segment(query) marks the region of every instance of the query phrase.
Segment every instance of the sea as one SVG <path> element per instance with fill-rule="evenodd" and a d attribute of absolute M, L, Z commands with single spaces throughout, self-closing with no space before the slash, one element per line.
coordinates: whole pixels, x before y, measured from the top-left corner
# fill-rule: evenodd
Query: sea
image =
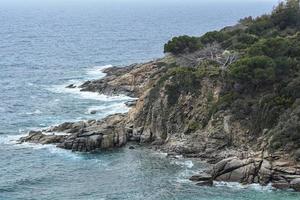
<path fill-rule="evenodd" d="M 199 36 L 208 31 L 217 30 L 225 26 L 234 25 L 241 18 L 248 16 L 258 16 L 264 13 L 270 13 L 277 0 L 108 0 L 0 0 L 0 200 L 300 200 L 300 194 L 292 191 L 279 191 L 269 186 L 230 184 L 216 181 L 214 187 L 197 186 L 188 180 L 191 175 L 205 170 L 208 166 L 201 161 L 179 157 L 170 158 L 165 154 L 141 147 L 131 150 L 127 147 L 95 153 L 78 153 L 56 148 L 54 145 L 18 144 L 16 140 L 31 130 L 37 130 L 68 121 L 100 119 L 110 114 L 127 112 L 128 108 L 123 104 L 131 98 L 124 96 L 110 96 L 64 88 L 70 84 L 78 85 L 88 80 L 95 80 L 105 76 L 102 69 L 112 66 L 122 66 L 152 60 L 163 56 L 163 45 L 174 36 L 183 35 Z"/>

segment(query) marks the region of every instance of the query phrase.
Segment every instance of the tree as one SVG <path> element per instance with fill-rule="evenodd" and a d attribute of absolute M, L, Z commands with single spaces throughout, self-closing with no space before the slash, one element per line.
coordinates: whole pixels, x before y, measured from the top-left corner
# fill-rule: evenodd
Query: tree
<path fill-rule="evenodd" d="M 184 35 L 184 36 L 175 37 L 167 43 L 164 46 L 164 53 L 172 53 L 176 55 L 177 54 L 187 53 L 191 53 L 196 51 L 202 47 L 201 43 L 197 37 L 192 37 Z"/>
<path fill-rule="evenodd" d="M 271 17 L 272 20 L 275 25 L 279 26 L 280 29 L 284 29 L 290 26 L 293 27 L 300 26 L 300 0 L 288 0 L 284 2 L 281 2 L 273 11 Z"/>
<path fill-rule="evenodd" d="M 240 60 L 233 64 L 230 68 L 230 75 L 235 79 L 240 82 L 245 83 L 251 83 L 257 86 L 258 86 L 264 83 L 270 83 L 274 82 L 276 77 L 275 70 L 276 65 L 274 61 L 270 58 L 266 56 L 255 56 L 253 57 L 247 57 Z"/>

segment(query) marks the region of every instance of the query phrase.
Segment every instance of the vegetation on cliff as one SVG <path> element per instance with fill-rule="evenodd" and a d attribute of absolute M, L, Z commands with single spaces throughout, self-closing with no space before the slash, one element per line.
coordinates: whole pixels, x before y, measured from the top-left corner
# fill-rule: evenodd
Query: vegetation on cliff
<path fill-rule="evenodd" d="M 196 67 L 184 66 L 179 66 L 170 69 L 163 78 L 165 82 L 165 89 L 168 96 L 168 102 L 173 105 L 177 103 L 180 95 L 190 94 L 195 97 L 201 88 L 201 81 L 205 78 L 215 79 L 222 83 L 222 88 L 219 99 L 215 101 L 208 101 L 209 112 L 211 116 L 221 111 L 231 112 L 236 119 L 240 119 L 249 130 L 249 134 L 252 134 L 253 142 L 260 136 L 266 137 L 268 141 L 267 147 L 271 152 L 280 150 L 292 153 L 296 159 L 300 159 L 300 94 L 300 0 L 288 0 L 279 4 L 269 15 L 265 15 L 255 18 L 249 17 L 242 19 L 238 25 L 207 33 L 201 37 L 192 37 L 184 36 L 174 38 L 165 45 L 165 51 L 183 58 L 188 54 L 205 50 L 207 47 L 217 45 L 226 53 L 239 55 L 239 59 L 227 65 L 218 63 L 218 58 L 213 56 L 200 60 Z M 191 128 L 194 132 L 201 127 L 198 120 L 192 122 Z"/>

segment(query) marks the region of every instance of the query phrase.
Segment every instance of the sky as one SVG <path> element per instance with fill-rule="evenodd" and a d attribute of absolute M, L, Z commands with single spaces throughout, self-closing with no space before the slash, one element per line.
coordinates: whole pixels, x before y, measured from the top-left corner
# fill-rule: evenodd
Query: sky
<path fill-rule="evenodd" d="M 178 3 L 185 3 L 183 4 L 190 3 L 206 3 L 216 2 L 214 3 L 223 2 L 231 2 L 238 1 L 240 2 L 241 0 L 0 0 L 0 5 L 52 5 L 73 4 L 80 4 L 101 3 L 107 4 L 116 3 L 136 3 L 140 4 L 155 3 L 163 4 Z M 255 1 L 259 2 L 263 1 L 268 2 L 272 2 L 275 4 L 280 1 L 278 0 L 242 0 L 244 2 L 250 1 L 251 2 Z"/>

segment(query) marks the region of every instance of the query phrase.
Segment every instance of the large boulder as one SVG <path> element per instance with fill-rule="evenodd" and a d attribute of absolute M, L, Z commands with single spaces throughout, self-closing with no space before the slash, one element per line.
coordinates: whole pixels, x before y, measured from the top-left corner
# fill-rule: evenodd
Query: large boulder
<path fill-rule="evenodd" d="M 213 179 L 211 175 L 207 173 L 200 173 L 202 174 L 192 176 L 189 180 L 195 182 L 197 182 L 196 185 L 201 186 L 212 186 L 213 184 Z"/>
<path fill-rule="evenodd" d="M 223 160 L 215 165 L 213 169 L 213 176 L 215 180 L 220 181 L 232 182 L 249 183 L 257 182 L 256 176 L 257 168 L 259 163 L 256 163 L 256 161 L 252 159 L 241 160 L 237 158 L 230 158 Z"/>
<path fill-rule="evenodd" d="M 299 178 L 292 180 L 290 183 L 291 188 L 292 188 L 297 191 L 300 192 L 300 178 Z"/>

